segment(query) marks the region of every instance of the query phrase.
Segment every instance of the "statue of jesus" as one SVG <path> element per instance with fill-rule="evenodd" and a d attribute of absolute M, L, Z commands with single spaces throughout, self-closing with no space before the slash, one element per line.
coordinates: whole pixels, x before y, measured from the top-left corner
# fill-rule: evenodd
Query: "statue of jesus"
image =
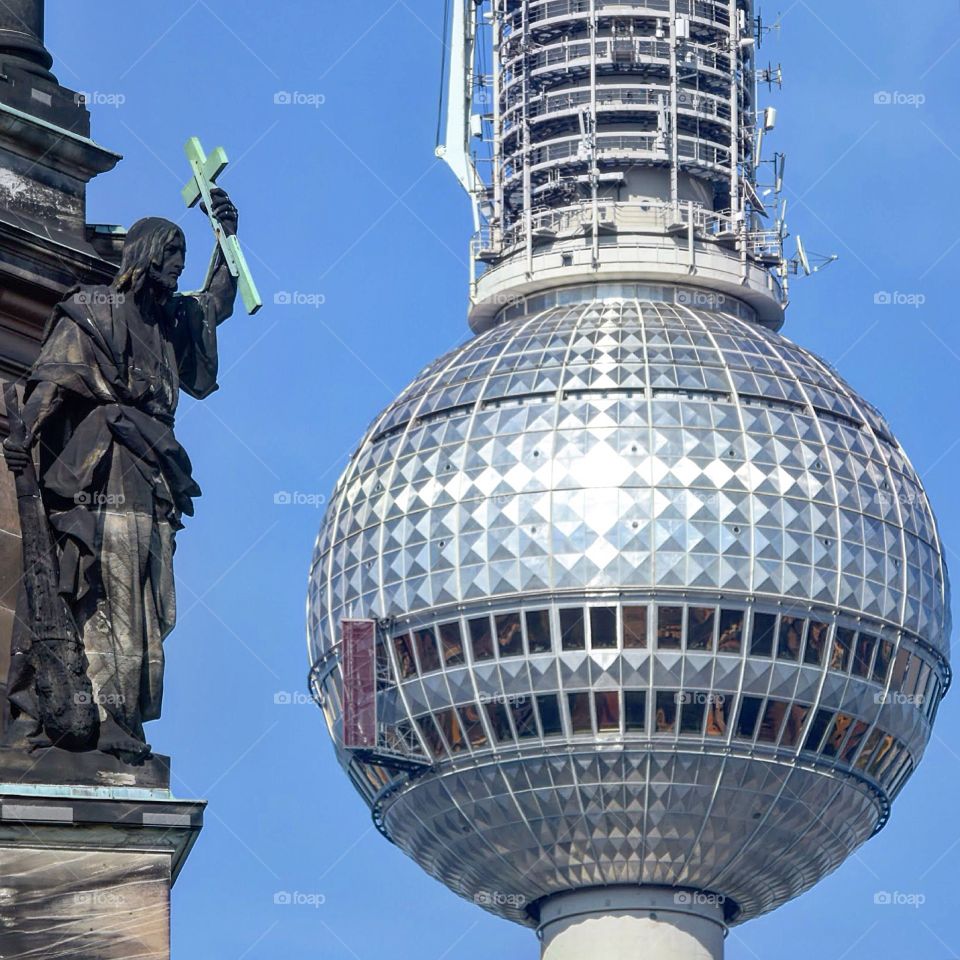
<path fill-rule="evenodd" d="M 182 229 L 165 219 L 149 218 L 137 222 L 127 234 L 119 272 L 110 285 L 80 286 L 54 309 L 27 383 L 22 414 L 26 437 L 6 439 L 3 452 L 11 471 L 22 471 L 38 449 L 40 491 L 59 566 L 59 591 L 73 615 L 85 654 L 86 672 L 98 716 L 94 743 L 88 746 L 135 763 L 151 755 L 142 724 L 160 716 L 164 665 L 163 643 L 177 619 L 172 565 L 176 534 L 201 492 L 193 478 L 190 460 L 173 433 L 180 390 L 200 400 L 217 390 L 217 326 L 232 315 L 237 286 L 218 246 L 205 289 L 198 293 L 178 294 L 178 282 L 185 264 L 186 244 Z M 53 745 L 44 734 L 37 694 L 37 658 L 31 656 L 30 632 L 17 618 L 9 683 L 12 724 L 8 741 L 37 746 Z M 226 193 L 219 188 L 212 190 L 212 213 L 228 235 L 236 235 L 238 214 Z"/>

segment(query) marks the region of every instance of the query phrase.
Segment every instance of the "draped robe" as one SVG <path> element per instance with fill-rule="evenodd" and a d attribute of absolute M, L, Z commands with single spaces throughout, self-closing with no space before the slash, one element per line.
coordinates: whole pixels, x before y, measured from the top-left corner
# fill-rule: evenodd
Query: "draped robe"
<path fill-rule="evenodd" d="M 174 295 L 164 306 L 151 303 L 144 314 L 132 295 L 122 295 L 106 285 L 79 287 L 55 308 L 27 386 L 27 399 L 40 383 L 56 384 L 61 402 L 39 430 L 41 495 L 57 546 L 61 592 L 68 601 L 82 635 L 93 690 L 102 720 L 108 712 L 124 730 L 142 740 L 143 722 L 160 716 L 163 674 L 163 640 L 175 626 L 176 606 L 172 564 L 175 534 L 201 492 L 193 478 L 190 459 L 175 438 L 173 427 L 180 389 L 200 400 L 217 389 L 217 344 L 215 307 L 209 294 Z M 9 694 L 15 711 L 38 717 L 27 630 L 15 630 Z"/>

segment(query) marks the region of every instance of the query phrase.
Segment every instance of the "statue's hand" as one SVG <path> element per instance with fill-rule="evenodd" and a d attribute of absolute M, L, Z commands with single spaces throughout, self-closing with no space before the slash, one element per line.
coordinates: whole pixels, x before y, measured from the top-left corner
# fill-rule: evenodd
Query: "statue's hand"
<path fill-rule="evenodd" d="M 225 191 L 218 187 L 211 189 L 212 211 L 213 215 L 222 225 L 227 236 L 236 235 L 238 227 L 238 211 Z M 206 215 L 207 211 L 205 204 L 201 203 L 201 209 Z"/>
<path fill-rule="evenodd" d="M 28 446 L 13 437 L 7 437 L 3 443 L 3 450 L 4 458 L 9 469 L 18 474 L 23 472 L 32 461 L 32 457 Z"/>

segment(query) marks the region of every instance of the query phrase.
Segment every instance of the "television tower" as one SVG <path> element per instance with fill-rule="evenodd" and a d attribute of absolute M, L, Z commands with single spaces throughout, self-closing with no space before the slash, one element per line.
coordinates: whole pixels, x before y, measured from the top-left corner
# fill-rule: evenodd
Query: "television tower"
<path fill-rule="evenodd" d="M 446 129 L 439 150 L 472 198 L 474 222 L 469 322 L 477 337 L 428 366 L 373 423 L 335 488 L 315 549 L 307 603 L 311 684 L 342 764 L 385 836 L 451 889 L 495 914 L 537 929 L 546 960 L 600 956 L 612 960 L 721 960 L 726 928 L 773 910 L 833 871 L 887 822 L 893 801 L 920 762 L 949 679 L 949 586 L 936 521 L 920 480 L 884 418 L 820 359 L 781 336 L 790 279 L 832 260 L 785 253 L 784 157 L 763 152 L 777 116 L 758 93 L 781 82 L 779 67 L 759 65 L 758 50 L 767 29 L 748 0 L 451 0 Z"/>

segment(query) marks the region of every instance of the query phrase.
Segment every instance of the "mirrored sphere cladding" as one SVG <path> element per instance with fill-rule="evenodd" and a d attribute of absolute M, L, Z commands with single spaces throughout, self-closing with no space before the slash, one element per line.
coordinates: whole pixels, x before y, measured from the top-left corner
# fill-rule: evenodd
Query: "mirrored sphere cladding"
<path fill-rule="evenodd" d="M 891 802 L 922 758 L 941 697 L 949 684 L 947 577 L 935 520 L 920 481 L 883 417 L 824 362 L 753 321 L 746 305 L 671 288 L 635 289 L 554 292 L 552 302 L 511 309 L 510 318 L 429 366 L 374 422 L 334 491 L 316 546 L 309 589 L 309 648 L 315 684 L 339 758 L 383 831 L 436 878 L 492 912 L 527 924 L 540 897 L 577 887 L 641 883 L 712 893 L 735 923 L 769 911 L 816 883 L 885 823 Z M 340 620 L 353 617 L 381 619 L 379 716 L 385 751 L 400 759 L 395 766 L 343 749 Z"/>

